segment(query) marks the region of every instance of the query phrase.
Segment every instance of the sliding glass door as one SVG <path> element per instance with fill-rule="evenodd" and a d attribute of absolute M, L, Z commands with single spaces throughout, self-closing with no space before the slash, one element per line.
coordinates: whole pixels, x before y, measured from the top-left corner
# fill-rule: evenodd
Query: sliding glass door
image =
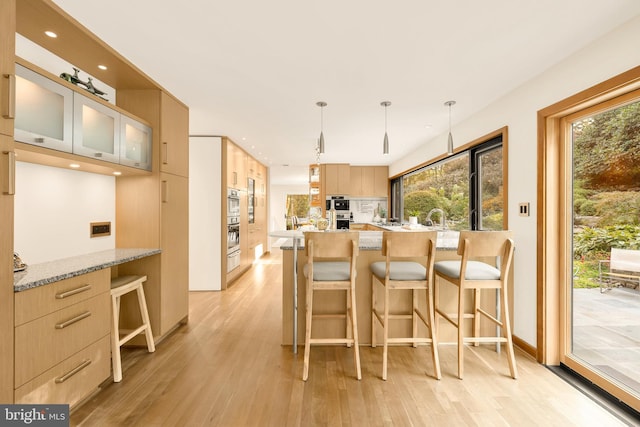
<path fill-rule="evenodd" d="M 633 407 L 640 394 L 640 94 L 636 92 L 592 106 L 566 116 L 560 122 L 565 141 L 565 164 L 569 172 L 565 197 L 568 250 L 572 261 L 566 264 L 568 280 L 564 290 L 567 304 L 564 311 L 565 325 L 564 351 L 560 361 Z"/>

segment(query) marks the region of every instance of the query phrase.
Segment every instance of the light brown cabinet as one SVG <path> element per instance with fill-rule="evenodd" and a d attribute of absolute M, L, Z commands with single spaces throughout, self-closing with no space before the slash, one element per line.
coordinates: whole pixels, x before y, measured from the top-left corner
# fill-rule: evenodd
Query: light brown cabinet
<path fill-rule="evenodd" d="M 227 181 L 227 187 L 247 191 L 247 166 L 248 156 L 242 149 L 234 144 L 231 140 L 224 138 L 226 149 Z M 226 188 L 224 193 L 226 194 Z"/>
<path fill-rule="evenodd" d="M 118 227 L 116 246 L 122 248 L 147 247 L 158 247 L 162 249 L 161 255 L 130 265 L 120 266 L 120 274 L 134 274 L 145 275 L 149 278 L 144 284 L 152 330 L 155 337 L 163 337 L 188 318 L 188 120 L 180 112 L 188 112 L 188 108 L 161 90 L 121 90 L 118 94 L 118 105 L 147 121 L 158 131 L 153 134 L 154 153 L 161 153 L 154 156 L 153 173 L 149 176 L 135 176 L 119 177 L 116 183 L 116 220 Z M 123 312 L 128 314 L 122 320 L 123 325 L 135 324 L 133 302 L 123 298 Z M 167 150 L 168 158 L 158 149 L 162 144 Z M 138 343 L 144 341 L 138 337 L 131 342 Z M 177 121 L 166 121 L 175 116 Z M 174 172 L 163 172 L 164 168 Z M 178 149 L 187 152 L 180 154 Z"/>
<path fill-rule="evenodd" d="M 355 197 L 387 197 L 388 193 L 388 166 L 351 166 L 350 175 L 350 196 Z"/>
<path fill-rule="evenodd" d="M 161 260 L 161 281 L 162 285 L 160 330 L 163 334 L 168 332 L 180 322 L 185 320 L 188 315 L 188 278 L 189 250 L 188 239 L 185 237 L 189 235 L 188 214 L 185 208 L 188 204 L 188 178 L 181 176 L 166 173 L 162 173 L 161 178 L 164 191 L 161 208 L 161 245 L 162 249 Z"/>
<path fill-rule="evenodd" d="M 103 269 L 94 272 L 24 291 L 15 294 L 15 352 L 16 356 L 15 371 L 15 403 L 55 403 L 66 402 L 73 406 L 97 388 L 110 374 L 110 309 L 110 269 Z"/>
<path fill-rule="evenodd" d="M 161 154 L 160 171 L 180 176 L 188 177 L 188 144 L 189 112 L 187 107 L 166 93 L 162 91 L 160 102 L 160 112 Z"/>
<path fill-rule="evenodd" d="M 234 143 L 230 139 L 223 137 L 222 153 L 223 173 L 224 180 L 222 191 L 224 195 L 222 214 L 222 237 L 221 246 L 223 255 L 227 253 L 227 233 L 226 196 L 228 187 L 239 190 L 240 202 L 240 266 L 227 274 L 226 270 L 226 258 L 223 257 L 221 282 L 224 289 L 246 271 L 252 265 L 256 255 L 261 255 L 257 248 L 262 244 L 263 252 L 267 252 L 267 209 L 268 169 L 256 159 Z M 249 222 L 248 206 L 251 201 L 253 202 L 253 223 Z M 253 200 L 249 197 L 248 179 L 253 179 Z"/>
<path fill-rule="evenodd" d="M 13 133 L 14 125 L 13 114 L 14 100 L 12 93 L 15 76 L 15 67 L 14 62 L 15 48 L 16 16 L 15 10 L 16 6 L 15 0 L 2 0 L 0 6 L 0 186 L 0 236 L 0 283 L 4 284 L 0 288 L 0 334 L 2 338 L 0 347 L 0 402 L 11 403 L 14 398 L 14 328 L 13 324 L 14 314 L 14 308 L 13 287 L 8 284 L 13 283 L 13 273 L 12 262 L 14 227 L 14 198 L 13 194 L 14 160 L 14 146 Z"/>
<path fill-rule="evenodd" d="M 350 170 L 350 164 L 321 164 L 321 172 L 322 190 L 326 196 L 339 195 L 349 195 L 351 187 Z"/>

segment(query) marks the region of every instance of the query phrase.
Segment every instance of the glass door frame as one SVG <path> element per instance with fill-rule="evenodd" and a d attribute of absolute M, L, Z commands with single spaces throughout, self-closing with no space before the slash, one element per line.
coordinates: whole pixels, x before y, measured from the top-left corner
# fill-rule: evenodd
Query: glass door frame
<path fill-rule="evenodd" d="M 537 228 L 538 232 L 537 255 L 537 361 L 549 365 L 563 364 L 636 410 L 640 410 L 640 399 L 620 386 L 594 371 L 586 364 L 571 356 L 571 301 L 573 250 L 572 227 L 573 197 L 572 149 L 568 123 L 578 117 L 591 114 L 595 111 L 604 111 L 640 98 L 640 67 L 637 67 L 550 106 L 538 112 L 538 199 Z"/>

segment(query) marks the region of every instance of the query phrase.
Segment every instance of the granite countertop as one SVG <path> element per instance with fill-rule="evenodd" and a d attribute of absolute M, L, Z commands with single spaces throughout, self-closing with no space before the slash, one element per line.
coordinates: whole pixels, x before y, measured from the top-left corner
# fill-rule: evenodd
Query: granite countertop
<path fill-rule="evenodd" d="M 360 250 L 381 250 L 382 246 L 382 231 L 359 231 L 360 234 L 359 245 Z M 459 231 L 451 230 L 439 230 L 436 245 L 436 249 L 441 250 L 456 250 L 458 246 Z M 406 232 L 412 230 L 397 226 L 388 226 L 384 229 L 388 229 L 391 231 Z M 281 249 L 286 250 L 292 250 L 293 248 L 292 240 L 291 239 L 280 246 Z M 298 249 L 304 248 L 304 239 L 299 239 Z M 422 227 L 425 231 L 430 229 L 427 227 Z M 340 231 L 333 231 L 339 233 Z"/>
<path fill-rule="evenodd" d="M 28 265 L 26 270 L 14 273 L 14 292 L 18 292 L 55 282 L 124 263 L 149 256 L 155 255 L 161 253 L 161 249 L 132 248 L 114 249 L 91 253 L 38 264 Z"/>

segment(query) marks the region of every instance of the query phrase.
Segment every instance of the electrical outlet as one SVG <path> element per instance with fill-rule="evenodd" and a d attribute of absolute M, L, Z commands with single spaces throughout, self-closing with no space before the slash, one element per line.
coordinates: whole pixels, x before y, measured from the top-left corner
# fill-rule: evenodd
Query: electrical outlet
<path fill-rule="evenodd" d="M 523 216 L 526 217 L 530 216 L 530 204 L 527 202 L 522 202 L 524 203 L 519 203 L 519 216 Z"/>
<path fill-rule="evenodd" d="M 91 222 L 90 225 L 90 238 L 99 237 L 109 236 L 111 233 L 111 222 Z"/>

